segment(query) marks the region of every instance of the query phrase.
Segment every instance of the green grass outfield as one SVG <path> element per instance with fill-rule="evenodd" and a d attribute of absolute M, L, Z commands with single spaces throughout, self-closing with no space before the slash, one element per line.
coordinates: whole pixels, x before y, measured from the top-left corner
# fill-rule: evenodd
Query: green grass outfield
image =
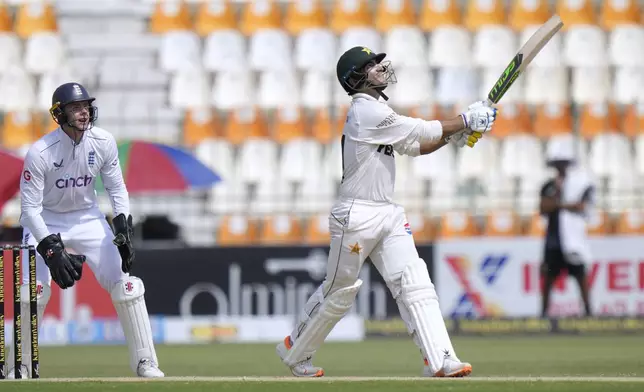
<path fill-rule="evenodd" d="M 513 391 L 644 391 L 644 336 L 586 337 L 544 336 L 538 337 L 453 338 L 459 357 L 472 363 L 473 375 L 465 379 L 419 379 L 422 369 L 420 355 L 409 339 L 371 340 L 359 343 L 328 343 L 318 353 L 315 363 L 325 368 L 327 376 L 321 379 L 294 379 L 274 354 L 274 344 L 220 344 L 192 346 L 158 346 L 157 351 L 162 368 L 168 377 L 161 380 L 143 380 L 131 377 L 126 348 L 122 346 L 41 347 L 41 379 L 32 381 L 0 381 L 0 391 L 176 391 L 181 392 L 204 391 L 252 391 L 281 392 L 302 391 L 311 392 L 336 390 L 361 392 L 408 391 L 422 390 L 459 392 L 464 391 L 496 392 Z"/>

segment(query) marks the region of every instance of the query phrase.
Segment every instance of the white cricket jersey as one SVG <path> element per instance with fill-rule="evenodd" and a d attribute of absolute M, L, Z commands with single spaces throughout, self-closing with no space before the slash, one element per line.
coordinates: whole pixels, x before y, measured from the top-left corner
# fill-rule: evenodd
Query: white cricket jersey
<path fill-rule="evenodd" d="M 50 234 L 42 215 L 44 211 L 58 214 L 99 208 L 95 188 L 96 179 L 100 174 L 111 201 L 115 216 L 121 213 L 129 216 L 129 201 L 120 166 L 116 141 L 110 133 L 98 127 L 94 127 L 84 132 L 81 140 L 77 145 L 60 127 L 33 143 L 26 156 L 20 185 L 21 199 L 21 225 L 26 228 L 40 241 Z"/>
<path fill-rule="evenodd" d="M 342 155 L 343 177 L 339 192 L 340 199 L 356 199 L 379 202 L 392 202 L 395 183 L 395 163 L 394 150 L 402 155 L 418 156 L 420 152 L 420 142 L 438 141 L 443 135 L 441 122 L 431 121 L 399 115 L 384 102 L 364 93 L 359 93 L 352 96 L 352 102 L 348 112 L 342 135 Z"/>

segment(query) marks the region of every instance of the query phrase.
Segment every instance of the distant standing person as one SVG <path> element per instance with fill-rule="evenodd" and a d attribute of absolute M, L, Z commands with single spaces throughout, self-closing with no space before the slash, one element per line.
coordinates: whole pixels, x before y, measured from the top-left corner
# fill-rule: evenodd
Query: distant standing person
<path fill-rule="evenodd" d="M 547 317 L 550 300 L 550 296 L 554 283 L 565 269 L 578 282 L 587 317 L 592 314 L 589 296 L 589 290 L 586 271 L 586 266 L 591 260 L 591 253 L 586 231 L 586 222 L 595 203 L 595 189 L 590 177 L 582 168 L 576 165 L 573 139 L 564 139 L 551 142 L 547 151 L 547 165 L 556 169 L 556 177 L 546 182 L 541 190 L 540 213 L 547 218 L 547 226 L 545 241 L 544 257 L 541 268 L 541 273 L 544 283 L 542 298 L 542 317 Z"/>

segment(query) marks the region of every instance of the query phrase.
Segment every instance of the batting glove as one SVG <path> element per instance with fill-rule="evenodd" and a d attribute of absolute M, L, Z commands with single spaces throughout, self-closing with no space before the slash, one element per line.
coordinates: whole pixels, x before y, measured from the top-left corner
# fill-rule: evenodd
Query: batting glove
<path fill-rule="evenodd" d="M 460 148 L 464 147 L 466 145 L 472 149 L 476 143 L 482 138 L 483 133 L 467 130 L 451 137 L 449 140 L 449 143 L 453 144 Z"/>
<path fill-rule="evenodd" d="M 496 119 L 497 109 L 487 105 L 485 101 L 479 101 L 472 104 L 468 107 L 466 112 L 461 114 L 466 128 L 476 132 L 485 133 L 491 130 Z"/>

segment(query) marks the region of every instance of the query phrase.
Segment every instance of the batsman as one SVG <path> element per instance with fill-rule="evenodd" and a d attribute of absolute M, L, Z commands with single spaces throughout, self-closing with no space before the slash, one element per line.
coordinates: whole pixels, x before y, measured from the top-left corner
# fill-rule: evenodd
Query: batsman
<path fill-rule="evenodd" d="M 329 219 L 331 238 L 326 277 L 305 306 L 293 331 L 276 348 L 278 355 L 295 377 L 319 377 L 324 375 L 323 369 L 312 364 L 314 355 L 338 321 L 348 313 L 362 284 L 358 275 L 367 256 L 382 276 L 397 304 L 401 315 L 414 342 L 420 350 L 424 364 L 423 375 L 431 377 L 460 377 L 469 375 L 473 369 L 471 365 L 459 359 L 449 337 L 441 312 L 437 295 L 425 262 L 419 257 L 403 207 L 392 202 L 395 180 L 395 153 L 412 156 L 430 154 L 449 143 L 462 147 L 474 145 L 484 133 L 491 131 L 496 118 L 497 110 L 482 101 L 473 103 L 461 114 L 445 121 L 427 121 L 398 114 L 385 102 L 389 99 L 384 92 L 388 85 L 396 83 L 395 72 L 385 53 L 376 53 L 365 47 L 354 47 L 345 52 L 337 63 L 337 77 L 343 89 L 352 97 L 341 139 L 343 175 L 337 199 L 332 208 Z"/>
<path fill-rule="evenodd" d="M 136 376 L 150 378 L 163 377 L 164 373 L 160 370 L 152 338 L 151 327 L 144 297 L 144 285 L 142 280 L 129 274 L 135 258 L 132 242 L 133 227 L 129 207 L 129 198 L 120 167 L 117 145 L 113 135 L 102 129 L 94 126 L 98 113 L 94 98 L 79 83 L 65 83 L 54 90 L 50 112 L 59 127 L 35 142 L 26 155 L 20 186 L 21 206 L 20 222 L 23 227 L 23 244 L 37 246 L 36 277 L 39 286 L 38 305 L 38 319 L 40 323 L 50 298 L 52 281 L 63 290 L 71 287 L 82 278 L 83 266 L 87 262 L 103 289 L 109 293 L 121 323 L 128 344 L 131 369 Z M 95 185 L 97 176 L 101 176 L 112 205 L 114 216 L 111 229 L 98 206 Z M 21 314 L 25 320 L 29 314 L 28 277 L 23 275 Z M 30 339 L 27 329 L 23 328 L 23 359 L 30 359 Z M 30 364 L 24 360 L 21 368 L 23 379 L 29 376 Z M 13 375 L 13 364 L 8 362 L 9 376 Z M 27 271 L 26 259 L 22 270 Z M 11 353 L 7 358 L 12 362 Z"/>

